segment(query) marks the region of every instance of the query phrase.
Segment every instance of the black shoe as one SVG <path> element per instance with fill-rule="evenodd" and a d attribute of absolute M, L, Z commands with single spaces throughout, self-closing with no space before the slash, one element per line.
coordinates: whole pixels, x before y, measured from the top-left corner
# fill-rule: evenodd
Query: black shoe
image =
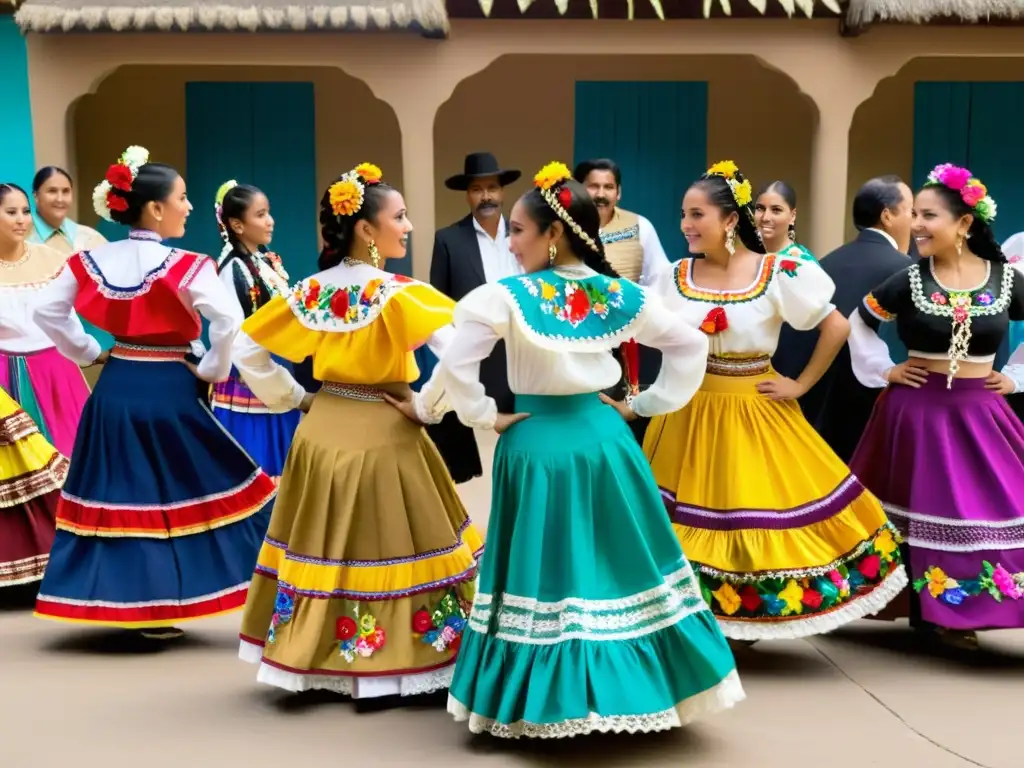
<path fill-rule="evenodd" d="M 139 634 L 144 638 L 148 640 L 167 640 L 178 639 L 184 636 L 184 631 L 174 627 L 155 627 L 153 628 L 146 628 L 139 630 Z"/>

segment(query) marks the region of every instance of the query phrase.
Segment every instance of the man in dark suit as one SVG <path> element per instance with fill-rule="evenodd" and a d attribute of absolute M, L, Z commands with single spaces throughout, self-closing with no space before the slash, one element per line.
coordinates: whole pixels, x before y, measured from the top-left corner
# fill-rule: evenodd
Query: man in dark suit
<path fill-rule="evenodd" d="M 430 271 L 430 283 L 457 302 L 480 285 L 522 272 L 508 248 L 507 223 L 503 214 L 504 188 L 521 177 L 520 170 L 502 169 L 494 156 L 483 151 L 466 155 L 463 173 L 448 178 L 445 183 L 448 189 L 465 192 L 470 214 L 457 222 L 436 232 Z M 483 473 L 473 430 L 461 424 L 454 413 L 448 413 L 440 424 L 429 427 L 428 431 L 445 460 L 456 483 L 461 483 Z M 490 356 L 480 363 L 480 378 L 488 396 L 494 398 L 499 413 L 514 412 L 514 398 L 508 385 L 504 342 L 499 341 Z"/>
<path fill-rule="evenodd" d="M 844 316 L 849 317 L 865 296 L 891 276 L 910 265 L 913 261 L 907 254 L 911 247 L 912 191 L 898 176 L 882 176 L 870 180 L 861 187 L 854 199 L 853 218 L 859 234 L 855 240 L 840 247 L 826 256 L 820 264 L 837 286 L 832 302 Z M 866 388 L 857 381 L 852 372 L 849 346 L 845 345 L 820 383 L 824 394 L 821 410 L 816 419 L 817 430 L 843 461 L 849 462 L 870 416 L 880 390 Z M 906 359 L 906 353 L 894 335 L 894 328 L 886 327 L 884 336 L 895 360 Z"/>

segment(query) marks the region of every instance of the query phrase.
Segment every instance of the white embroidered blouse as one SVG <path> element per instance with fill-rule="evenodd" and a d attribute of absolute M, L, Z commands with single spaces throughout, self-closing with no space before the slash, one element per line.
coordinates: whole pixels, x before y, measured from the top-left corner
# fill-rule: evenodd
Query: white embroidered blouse
<path fill-rule="evenodd" d="M 652 289 L 665 299 L 667 305 L 691 327 L 703 330 L 710 338 L 709 351 L 712 356 L 772 356 L 776 351 L 782 324 L 787 323 L 797 330 L 809 330 L 818 326 L 835 308 L 831 301 L 836 286 L 812 256 L 796 245 L 778 254 L 767 254 L 761 258 L 755 279 L 746 288 L 739 290 L 719 290 L 704 288 L 696 284 L 693 277 L 693 258 L 682 259 L 660 274 Z"/>
<path fill-rule="evenodd" d="M 242 321 L 242 315 L 237 303 L 218 278 L 214 262 L 203 256 L 201 266 L 177 297 L 186 310 L 194 310 L 209 321 L 208 333 L 210 348 L 203 356 L 198 366 L 199 376 L 206 381 L 213 382 L 222 381 L 229 375 L 231 363 L 231 344 Z M 98 274 L 93 277 L 103 283 L 105 290 L 119 300 L 144 302 L 154 278 L 179 252 L 161 244 L 155 234 L 133 232 L 129 239 L 103 245 L 87 253 Z M 82 365 L 92 363 L 101 352 L 98 343 L 84 331 L 73 310 L 79 291 L 79 282 L 71 269 L 64 269 L 47 289 L 47 301 L 36 310 L 35 321 L 65 356 Z"/>

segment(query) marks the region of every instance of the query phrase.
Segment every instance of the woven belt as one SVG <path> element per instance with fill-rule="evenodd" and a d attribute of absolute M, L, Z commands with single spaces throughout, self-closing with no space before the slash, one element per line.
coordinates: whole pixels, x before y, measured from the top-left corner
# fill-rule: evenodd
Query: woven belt
<path fill-rule="evenodd" d="M 360 385 L 333 383 L 335 382 L 325 382 L 320 390 L 329 394 L 354 400 L 370 402 L 384 402 L 384 390 L 372 387 Z"/>
<path fill-rule="evenodd" d="M 183 361 L 186 355 L 190 351 L 190 347 L 186 346 L 166 347 L 138 345 L 116 342 L 110 352 L 111 357 L 120 359 L 147 362 L 154 362 Z"/>
<path fill-rule="evenodd" d="M 734 377 L 754 376 L 768 373 L 770 369 L 770 356 L 764 356 L 736 357 L 725 357 L 709 356 L 706 365 L 706 373 L 714 375 Z"/>

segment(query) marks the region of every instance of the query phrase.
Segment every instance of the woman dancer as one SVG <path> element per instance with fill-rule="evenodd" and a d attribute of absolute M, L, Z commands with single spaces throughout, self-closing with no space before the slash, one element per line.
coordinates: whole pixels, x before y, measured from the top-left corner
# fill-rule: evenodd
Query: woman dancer
<path fill-rule="evenodd" d="M 965 650 L 977 647 L 976 630 L 1024 626 L 1024 427 L 1003 398 L 1017 387 L 1011 376 L 992 371 L 992 362 L 1011 322 L 1024 320 L 1024 273 L 1007 264 L 990 228 L 997 207 L 982 184 L 966 169 L 946 164 L 935 167 L 915 199 L 913 235 L 923 260 L 894 275 L 869 294 L 852 317 L 851 354 L 854 373 L 864 386 L 890 387 L 879 400 L 850 465 L 870 490 L 879 496 L 907 539 L 913 585 L 911 623 L 928 637 Z M 894 322 L 911 359 L 894 366 L 886 345 L 876 334 L 884 322 Z"/>
<path fill-rule="evenodd" d="M 0 589 L 42 580 L 54 536 L 56 511 L 60 489 L 67 473 L 68 462 L 40 433 L 34 421 L 6 392 L 0 389 Z M 0 339 L 12 328 L 0 324 Z"/>
<path fill-rule="evenodd" d="M 502 433 L 496 449 L 488 546 L 451 690 L 448 711 L 474 731 L 505 737 L 568 737 L 597 731 L 662 731 L 733 705 L 744 697 L 729 648 L 701 597 L 696 580 L 665 519 L 649 467 L 624 420 L 678 409 L 694 394 L 702 377 L 707 341 L 675 320 L 658 300 L 630 281 L 618 279 L 604 256 L 597 207 L 566 166 L 553 162 L 535 175 L 536 188 L 518 200 L 510 215 L 510 248 L 528 274 L 476 288 L 456 308 L 457 335 L 440 359 L 438 376 L 462 422 Z M 613 385 L 622 373 L 611 351 L 630 337 L 663 353 L 662 371 L 650 388 L 616 410 L 600 391 Z M 519 415 L 499 414 L 479 380 L 479 364 L 501 338 L 509 349 L 509 376 Z"/>
<path fill-rule="evenodd" d="M 320 216 L 324 246 L 316 275 L 297 284 L 289 297 L 275 297 L 244 323 L 234 358 L 265 373 L 246 381 L 261 400 L 274 403 L 295 386 L 289 371 L 273 362 L 268 351 L 296 362 L 312 355 L 315 377 L 324 383 L 296 432 L 280 484 L 279 500 L 259 560 L 242 623 L 240 657 L 259 664 L 258 680 L 291 691 L 326 689 L 352 695 L 361 711 L 392 705 L 405 697 L 447 689 L 460 640 L 483 539 L 468 518 L 440 455 L 422 428 L 407 421 L 384 401 L 385 392 L 405 398 L 419 374 L 412 350 L 439 341 L 439 332 L 451 322 L 453 302 L 430 286 L 383 270 L 387 260 L 405 257 L 412 228 L 401 193 L 382 181 L 379 167 L 363 164 L 335 180 L 322 197 Z M 436 402 L 418 395 L 422 422 L 441 421 Z"/>
<path fill-rule="evenodd" d="M 846 339 L 849 324 L 829 303 L 835 286 L 815 261 L 796 248 L 765 255 L 754 228 L 750 186 L 731 161 L 715 164 L 685 192 L 681 226 L 692 254 L 704 254 L 702 259 L 683 259 L 661 277 L 656 289 L 691 327 L 699 327 L 711 340 L 706 374 L 701 389 L 686 408 L 652 421 L 644 446 L 681 545 L 698 570 L 702 589 L 727 637 L 740 640 L 801 637 L 825 632 L 883 608 L 907 583 L 894 531 L 877 502 L 804 419 L 795 400 L 820 378 Z M 811 361 L 796 380 L 776 375 L 769 364 L 783 321 L 797 330 L 819 329 L 820 336 Z"/>
<path fill-rule="evenodd" d="M 794 189 L 786 181 L 776 180 L 762 187 L 757 196 L 754 206 L 754 223 L 766 252 L 771 253 L 780 253 L 787 248 L 797 243 L 796 234 L 797 197 Z M 814 257 L 808 250 L 807 255 Z"/>
<path fill-rule="evenodd" d="M 276 486 L 237 445 L 196 395 L 196 376 L 209 383 L 225 379 L 230 369 L 230 346 L 242 318 L 207 257 L 163 246 L 161 239 L 182 237 L 191 207 L 182 177 L 170 166 L 149 162 L 147 150 L 131 146 L 107 172 L 94 197 L 101 215 L 131 228 L 130 238 L 72 256 L 49 290 L 50 302 L 36 309 L 36 321 L 64 354 L 82 364 L 94 362 L 100 354 L 98 343 L 84 332 L 71 307 L 117 340 L 83 415 L 76 442 L 74 459 L 59 505 L 56 537 L 35 611 L 42 618 L 139 629 L 145 637 L 161 638 L 181 635 L 173 624 L 242 608 Z M 188 354 L 201 329 L 200 314 L 209 320 L 210 350 L 197 361 Z"/>
<path fill-rule="evenodd" d="M 66 257 L 49 247 L 26 242 L 26 236 L 31 226 L 31 215 L 27 194 L 15 184 L 0 184 L 0 322 L 6 329 L 0 341 L 0 385 L 36 424 L 45 439 L 67 458 L 71 456 L 76 431 L 89 390 L 80 368 L 60 354 L 48 336 L 36 324 L 32 316 L 36 307 L 44 300 L 46 287 L 63 268 Z"/>
<path fill-rule="evenodd" d="M 45 166 L 37 172 L 32 183 L 36 211 L 32 218 L 33 228 L 27 242 L 47 245 L 66 257 L 78 251 L 88 250 L 108 242 L 97 230 L 75 222 L 69 215 L 74 206 L 74 190 L 70 175 L 64 170 L 55 166 Z"/>
<path fill-rule="evenodd" d="M 215 206 L 218 223 L 225 245 L 217 266 L 221 280 L 236 299 L 243 317 L 249 317 L 274 297 L 288 295 L 288 276 L 278 255 L 265 250 L 273 237 L 274 224 L 268 199 L 258 188 L 229 180 L 218 191 Z M 213 386 L 212 405 L 214 414 L 269 476 L 276 481 L 281 475 L 290 444 L 299 420 L 299 412 L 286 402 L 288 409 L 281 412 L 276 403 L 272 409 L 255 397 L 234 366 L 228 380 Z M 290 364 L 278 358 L 277 363 L 290 368 Z M 286 399 L 292 395 L 290 390 L 285 393 Z"/>

